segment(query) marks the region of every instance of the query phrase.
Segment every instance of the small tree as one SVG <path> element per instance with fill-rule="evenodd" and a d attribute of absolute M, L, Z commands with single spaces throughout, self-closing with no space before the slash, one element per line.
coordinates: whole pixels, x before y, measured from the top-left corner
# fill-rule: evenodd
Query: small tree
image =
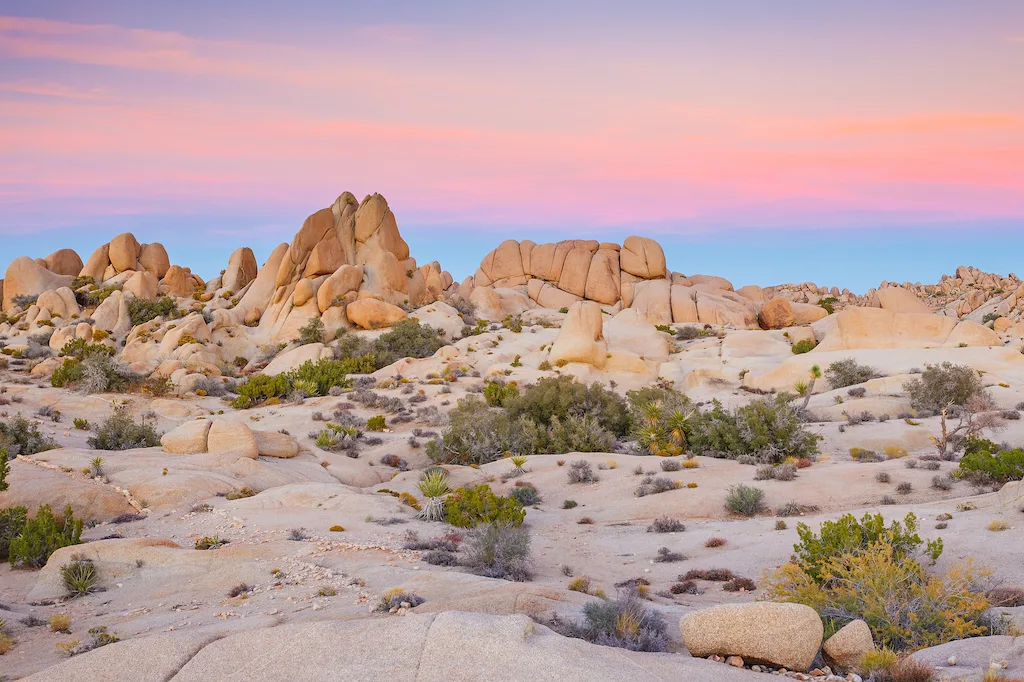
<path fill-rule="evenodd" d="M 74 518 L 71 506 L 67 505 L 64 510 L 62 518 L 56 518 L 47 504 L 39 508 L 35 517 L 27 521 L 20 535 L 11 540 L 9 550 L 11 564 L 15 567 L 42 568 L 54 551 L 63 547 L 79 544 L 83 525 L 82 520 Z"/>
<path fill-rule="evenodd" d="M 985 429 L 995 430 L 1003 427 L 1003 421 L 998 412 L 990 411 L 993 406 L 991 399 L 986 393 L 979 393 L 967 399 L 964 407 L 950 403 L 940 410 L 940 435 L 930 437 L 938 452 L 940 458 L 946 460 L 953 459 L 957 453 L 963 450 L 968 440 L 979 435 Z M 949 419 L 957 419 L 956 424 L 950 428 Z"/>
<path fill-rule="evenodd" d="M 325 331 L 325 325 L 319 317 L 310 318 L 306 325 L 300 329 L 300 335 L 298 341 L 301 345 L 305 345 L 315 343 L 323 343 Z"/>

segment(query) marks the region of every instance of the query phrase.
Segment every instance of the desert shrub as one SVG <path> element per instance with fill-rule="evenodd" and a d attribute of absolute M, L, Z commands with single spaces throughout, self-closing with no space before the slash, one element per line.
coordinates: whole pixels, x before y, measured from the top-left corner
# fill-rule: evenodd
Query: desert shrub
<path fill-rule="evenodd" d="M 563 634 L 601 645 L 622 648 L 634 651 L 655 652 L 665 652 L 669 644 L 667 623 L 661 614 L 646 606 L 634 587 L 626 587 L 615 600 L 597 600 L 584 605 L 582 621 L 568 624 L 564 629 Z"/>
<path fill-rule="evenodd" d="M 680 553 L 672 551 L 667 547 L 660 547 L 653 561 L 657 563 L 672 563 L 682 561 L 686 558 Z"/>
<path fill-rule="evenodd" d="M 19 455 L 28 455 L 53 449 L 60 447 L 59 443 L 43 435 L 35 424 L 19 414 L 8 420 L 0 419 L 0 447 L 6 450 L 8 458 L 12 459 Z"/>
<path fill-rule="evenodd" d="M 523 507 L 533 506 L 539 504 L 542 500 L 535 487 L 531 485 L 526 485 L 513 488 L 510 492 L 510 496 L 518 502 Z"/>
<path fill-rule="evenodd" d="M 482 394 L 489 407 L 502 407 L 507 402 L 519 396 L 519 390 L 516 382 L 506 382 L 499 380 L 492 380 L 486 382 L 483 387 Z"/>
<path fill-rule="evenodd" d="M 965 406 L 974 398 L 981 397 L 984 393 L 982 381 L 977 371 L 967 365 L 955 365 L 945 362 L 940 365 L 930 365 L 916 378 L 905 383 L 903 388 L 910 398 L 912 406 L 916 409 L 938 412 L 950 405 Z"/>
<path fill-rule="evenodd" d="M 57 368 L 51 378 L 51 384 L 56 387 L 65 386 L 87 393 L 123 392 L 127 390 L 130 384 L 138 380 L 138 376 L 122 361 L 105 353 L 93 353 L 84 356 L 81 360 L 74 358 L 66 358 L 61 366 Z"/>
<path fill-rule="evenodd" d="M 672 456 L 682 454 L 687 448 L 687 422 L 694 411 L 688 398 L 677 391 L 655 387 L 648 387 L 628 392 L 627 399 L 629 406 L 630 427 L 629 434 L 646 453 L 662 456 Z"/>
<path fill-rule="evenodd" d="M 817 344 L 813 339 L 803 339 L 793 344 L 792 349 L 793 354 L 804 354 L 809 352 L 815 348 Z"/>
<path fill-rule="evenodd" d="M 554 418 L 563 420 L 570 416 L 588 416 L 597 421 L 601 428 L 616 436 L 625 435 L 628 422 L 626 403 L 621 396 L 596 383 L 586 385 L 569 376 L 544 377 L 525 389 L 519 397 L 510 400 L 505 404 L 511 418 L 526 417 L 538 425 L 549 426 Z"/>
<path fill-rule="evenodd" d="M 739 591 L 751 592 L 756 590 L 756 584 L 748 578 L 737 576 L 721 585 L 723 590 L 729 592 L 741 592 Z"/>
<path fill-rule="evenodd" d="M 746 516 L 751 517 L 763 511 L 765 507 L 763 500 L 764 492 L 758 488 L 741 484 L 730 487 L 726 495 L 725 506 L 729 511 Z"/>
<path fill-rule="evenodd" d="M 647 528 L 647 532 L 660 533 L 666 533 L 681 532 L 685 531 L 685 525 L 679 521 L 675 519 L 667 517 L 658 517 Z"/>
<path fill-rule="evenodd" d="M 450 524 L 457 527 L 471 528 L 483 523 L 499 523 L 520 526 L 525 518 L 525 511 L 520 503 L 514 498 L 495 495 L 487 484 L 477 486 L 458 488 L 450 494 L 444 502 L 445 520 Z"/>
<path fill-rule="evenodd" d="M 905 495 L 910 494 L 913 490 L 913 486 L 911 482 L 907 481 L 898 484 L 896 488 L 897 493 Z"/>
<path fill-rule="evenodd" d="M 847 358 L 830 364 L 824 371 L 824 375 L 831 387 L 837 389 L 864 383 L 877 375 L 874 369 L 865 365 L 861 365 L 853 358 Z"/>
<path fill-rule="evenodd" d="M 726 410 L 716 399 L 709 410 L 695 412 L 687 422 L 687 437 L 693 452 L 712 456 L 734 458 L 749 454 L 764 463 L 780 463 L 789 458 L 800 459 L 814 459 L 817 455 L 820 436 L 807 430 L 801 421 L 787 394 L 779 394 L 773 398 L 753 401 L 733 411 Z"/>
<path fill-rule="evenodd" d="M 199 550 L 211 550 L 218 549 L 229 542 L 227 540 L 223 540 L 217 536 L 204 536 L 197 539 L 194 544 L 194 549 Z"/>
<path fill-rule="evenodd" d="M 128 312 L 131 319 L 132 326 L 137 326 L 150 321 L 158 317 L 162 317 L 167 320 L 174 319 L 182 316 L 183 312 L 177 308 L 175 300 L 171 296 L 164 295 L 154 300 L 139 298 L 134 298 L 128 302 Z"/>
<path fill-rule="evenodd" d="M 306 345 L 316 343 L 323 343 L 325 334 L 325 326 L 322 320 L 318 317 L 311 317 L 307 323 L 299 331 L 299 337 L 297 340 L 300 345 Z"/>
<path fill-rule="evenodd" d="M 366 425 L 367 431 L 378 432 L 382 432 L 386 427 L 386 420 L 384 415 L 377 415 L 367 419 Z"/>
<path fill-rule="evenodd" d="M 570 465 L 568 472 L 568 480 L 570 484 L 583 483 L 593 483 L 598 481 L 599 477 L 594 473 L 592 465 L 587 460 L 574 460 Z"/>
<path fill-rule="evenodd" d="M 880 483 L 891 483 L 891 475 L 887 472 L 878 472 L 875 476 L 876 481 Z"/>
<path fill-rule="evenodd" d="M 400 588 L 393 588 L 385 592 L 381 597 L 375 609 L 378 612 L 393 612 L 398 609 L 404 604 L 408 604 L 409 607 L 413 608 L 425 602 L 423 598 L 413 593 L 407 592 Z"/>
<path fill-rule="evenodd" d="M 287 375 L 294 388 L 301 388 L 310 396 L 325 396 L 329 394 L 331 388 L 336 387 L 346 389 L 351 387 L 352 382 L 347 375 L 351 371 L 351 366 L 343 361 L 327 359 L 326 358 L 315 362 L 308 360 Z"/>
<path fill-rule="evenodd" d="M 8 456 L 7 448 L 0 446 L 0 493 L 8 489 L 9 485 L 6 480 L 9 471 Z"/>
<path fill-rule="evenodd" d="M 391 327 L 389 331 L 380 335 L 373 343 L 373 353 L 379 367 L 384 367 L 400 359 L 408 357 L 417 358 L 429 357 L 446 344 L 443 330 L 433 328 L 428 325 L 421 324 L 418 320 L 410 318 L 398 322 Z"/>
<path fill-rule="evenodd" d="M 477 575 L 519 582 L 529 581 L 532 577 L 532 564 L 529 531 L 521 526 L 521 518 L 518 523 L 497 520 L 477 527 L 468 534 L 463 544 L 461 562 Z"/>
<path fill-rule="evenodd" d="M 648 495 L 657 494 L 674 490 L 680 487 L 676 482 L 664 477 L 652 477 L 648 476 L 641 482 L 636 491 L 637 497 L 643 497 Z"/>
<path fill-rule="evenodd" d="M 880 543 L 890 546 L 897 561 L 917 555 L 921 550 L 921 544 L 925 545 L 923 553 L 934 563 L 943 551 L 942 538 L 925 543 L 917 533 L 918 521 L 914 513 L 909 513 L 902 522 L 895 520 L 887 527 L 881 514 L 865 514 L 859 521 L 853 514 L 847 514 L 834 521 L 826 521 L 821 524 L 820 534 L 815 534 L 808 525 L 800 522 L 797 526 L 799 541 L 794 547 L 796 559 L 803 572 L 817 580 L 822 578 L 822 567 L 828 558 L 846 554 L 858 554 L 867 550 L 871 545 Z"/>
<path fill-rule="evenodd" d="M 790 481 L 796 479 L 796 465 L 789 463 L 776 465 L 768 464 L 759 466 L 756 471 L 755 476 L 755 480 L 767 480 Z"/>
<path fill-rule="evenodd" d="M 676 332 L 675 337 L 677 340 L 686 341 L 702 338 L 709 335 L 707 332 L 693 325 L 687 325 L 679 328 Z"/>
<path fill-rule="evenodd" d="M 232 406 L 238 409 L 244 409 L 252 407 L 272 398 L 284 396 L 291 392 L 292 388 L 291 383 L 285 375 L 281 374 L 273 376 L 258 374 L 250 377 L 239 386 L 238 395 L 232 402 Z"/>
<path fill-rule="evenodd" d="M 141 422 L 136 422 L 124 404 L 116 408 L 111 416 L 96 428 L 95 435 L 88 438 L 88 444 L 90 448 L 101 450 L 124 450 L 138 448 L 154 447 L 160 445 L 160 436 L 149 421 L 144 418 Z"/>
<path fill-rule="evenodd" d="M 553 417 L 548 428 L 538 430 L 537 451 L 549 453 L 590 452 L 609 452 L 615 448 L 615 437 L 602 427 L 595 417 L 572 414 L 564 418 Z"/>
<path fill-rule="evenodd" d="M 826 637 L 853 618 L 865 619 L 872 632 L 876 645 L 896 651 L 914 650 L 985 633 L 986 629 L 978 620 L 989 604 L 987 597 L 975 588 L 977 581 L 986 574 L 974 569 L 969 560 L 952 566 L 944 574 L 929 574 L 921 564 L 897 550 L 893 544 L 881 541 L 872 543 L 860 551 L 827 556 L 816 566 L 818 577 L 809 575 L 797 561 L 784 565 L 770 578 L 766 590 L 770 600 L 802 603 L 817 610 L 826 623 Z"/>
<path fill-rule="evenodd" d="M 725 538 L 717 537 L 710 537 L 705 543 L 705 547 L 710 548 L 717 548 L 723 546 L 727 544 L 727 540 Z"/>
<path fill-rule="evenodd" d="M 682 464 L 677 460 L 669 459 L 665 459 L 660 464 L 660 468 L 665 472 L 674 472 L 682 470 Z"/>
<path fill-rule="evenodd" d="M 523 416 L 512 417 L 504 410 L 497 408 L 489 408 L 484 401 L 471 395 L 460 400 L 455 408 L 449 412 L 449 424 L 440 437 L 429 441 L 426 448 L 429 458 L 436 463 L 461 464 L 485 464 L 502 458 L 506 453 L 531 454 L 537 452 L 537 443 L 540 437 L 538 428 L 533 421 Z"/>
<path fill-rule="evenodd" d="M 52 553 L 63 547 L 79 544 L 83 525 L 81 519 L 75 519 L 70 504 L 65 507 L 62 517 L 55 517 L 48 505 L 43 505 L 37 511 L 35 517 L 26 521 L 20 533 L 9 541 L 9 560 L 12 566 L 38 569 L 44 566 Z"/>
<path fill-rule="evenodd" d="M 0 509 L 0 561 L 4 561 L 8 560 L 11 541 L 22 533 L 27 520 L 27 507 L 12 507 Z"/>
<path fill-rule="evenodd" d="M 944 491 L 948 491 L 953 488 L 955 481 L 951 475 L 948 474 L 944 475 L 937 475 L 932 478 L 931 487 L 937 490 Z"/>
<path fill-rule="evenodd" d="M 61 580 L 68 594 L 73 597 L 86 595 L 94 590 L 99 577 L 97 569 L 91 560 L 80 556 L 74 556 L 70 562 L 60 567 Z"/>
<path fill-rule="evenodd" d="M 981 438 L 971 438 L 966 441 L 965 453 L 959 463 L 958 474 L 978 483 L 1003 483 L 1024 478 L 1024 450 L 1018 448 L 1010 450 L 1001 449 L 994 442 Z"/>
<path fill-rule="evenodd" d="M 856 398 L 863 398 L 866 394 L 866 388 L 862 387 L 854 387 L 847 390 L 847 394 L 851 397 Z M 881 417 L 879 421 L 883 421 Z"/>

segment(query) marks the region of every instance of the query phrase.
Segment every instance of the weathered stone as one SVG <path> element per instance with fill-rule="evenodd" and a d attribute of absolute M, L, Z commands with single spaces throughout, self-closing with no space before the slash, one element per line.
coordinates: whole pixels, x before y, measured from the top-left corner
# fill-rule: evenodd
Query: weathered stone
<path fill-rule="evenodd" d="M 213 422 L 203 419 L 199 420 L 188 421 L 169 431 L 162 436 L 160 442 L 165 452 L 177 454 L 196 454 L 208 452 L 207 439 Z"/>
<path fill-rule="evenodd" d="M 252 432 L 246 424 L 232 421 L 218 420 L 211 425 L 207 440 L 207 448 L 210 453 L 233 458 L 243 458 L 256 459 L 258 455 L 258 449 L 257 442 Z"/>
<path fill-rule="evenodd" d="M 865 621 L 858 619 L 847 624 L 824 642 L 823 649 L 825 655 L 838 666 L 844 669 L 850 669 L 856 667 L 864 655 L 874 650 L 874 644 L 872 634 L 869 627 Z"/>

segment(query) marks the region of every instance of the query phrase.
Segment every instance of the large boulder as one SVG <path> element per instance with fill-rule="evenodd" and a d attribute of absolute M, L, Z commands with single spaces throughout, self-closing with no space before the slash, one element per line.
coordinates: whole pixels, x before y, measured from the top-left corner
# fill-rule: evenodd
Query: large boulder
<path fill-rule="evenodd" d="M 109 243 L 102 245 L 96 249 L 86 262 L 79 274 L 84 277 L 90 277 L 97 282 L 102 281 L 104 272 L 110 264 L 109 255 Z"/>
<path fill-rule="evenodd" d="M 812 324 L 828 316 L 828 311 L 818 305 L 807 303 L 791 302 L 790 305 L 794 313 L 794 325 L 799 326 Z"/>
<path fill-rule="evenodd" d="M 153 275 L 158 279 L 163 278 L 166 274 L 170 267 L 169 257 L 165 248 L 162 244 L 156 242 L 142 245 L 138 260 L 143 269 Z"/>
<path fill-rule="evenodd" d="M 759 323 L 763 329 L 772 330 L 782 329 L 793 325 L 796 319 L 791 303 L 785 299 L 779 298 L 775 298 L 767 302 L 762 306 L 758 316 Z"/>
<path fill-rule="evenodd" d="M 821 351 L 849 350 L 867 348 L 909 348 L 975 346 L 998 346 L 1002 343 L 994 331 L 974 322 L 958 320 L 952 317 L 928 314 L 910 313 L 895 313 L 879 308 L 853 307 L 844 310 L 826 319 L 836 321 L 822 328 L 825 332 L 816 350 Z"/>
<path fill-rule="evenodd" d="M 643 279 L 666 278 L 666 259 L 662 248 L 655 240 L 637 236 L 628 236 L 624 242 L 620 254 L 620 266 L 623 271 Z"/>
<path fill-rule="evenodd" d="M 149 271 L 148 270 L 137 271 L 123 284 L 123 291 L 130 292 L 137 298 L 146 299 L 155 299 L 158 294 L 158 289 L 159 283 L 156 275 Z"/>
<path fill-rule="evenodd" d="M 671 288 L 670 281 L 666 279 L 653 279 L 645 281 L 638 282 L 633 286 L 634 294 L 632 302 L 629 307 L 641 311 L 652 324 L 659 325 L 671 324 L 673 320 L 671 301 Z"/>
<path fill-rule="evenodd" d="M 109 254 L 110 262 L 118 273 L 136 269 L 140 252 L 140 245 L 133 234 L 129 233 L 123 233 L 114 237 L 110 242 Z"/>
<path fill-rule="evenodd" d="M 364 329 L 375 329 L 387 327 L 407 317 L 405 311 L 395 305 L 374 298 L 361 298 L 347 305 L 346 312 L 349 322 Z"/>
<path fill-rule="evenodd" d="M 255 436 L 246 424 L 232 421 L 218 420 L 211 425 L 208 435 L 207 442 L 208 451 L 212 454 L 221 455 L 227 458 L 243 458 L 256 459 L 259 453 L 258 445 Z"/>
<path fill-rule="evenodd" d="M 619 251 L 611 249 L 600 249 L 593 255 L 586 280 L 584 298 L 608 305 L 614 305 L 620 298 L 620 278 Z"/>
<path fill-rule="evenodd" d="M 4 278 L 3 297 L 3 310 L 7 311 L 14 307 L 13 299 L 18 296 L 37 296 L 46 291 L 68 286 L 72 280 L 71 276 L 62 275 L 52 272 L 30 258 L 22 256 L 13 260 L 8 267 Z"/>
<path fill-rule="evenodd" d="M 669 356 L 668 335 L 657 330 L 644 313 L 635 308 L 629 308 L 618 313 L 608 321 L 604 328 L 604 334 L 611 349 L 629 351 L 646 360 L 665 362 Z"/>
<path fill-rule="evenodd" d="M 184 423 L 164 434 L 160 440 L 162 446 L 165 452 L 176 454 L 196 454 L 208 452 L 207 440 L 213 422 L 203 419 L 190 421 Z"/>
<path fill-rule="evenodd" d="M 672 321 L 675 323 L 697 323 L 699 320 L 696 302 L 696 291 L 689 287 L 681 285 L 672 285 L 670 300 L 671 298 Z"/>
<path fill-rule="evenodd" d="M 324 280 L 317 292 L 318 309 L 322 312 L 342 301 L 348 293 L 358 291 L 363 277 L 363 267 L 358 265 L 343 265 Z"/>
<path fill-rule="evenodd" d="M 731 292 L 718 289 L 716 294 L 701 290 L 697 290 L 696 299 L 698 318 L 699 323 L 704 324 L 718 325 L 740 329 L 756 329 L 760 328 L 758 323 L 756 305 L 750 300 Z"/>
<path fill-rule="evenodd" d="M 932 312 L 913 292 L 899 286 L 890 286 L 879 289 L 876 293 L 878 301 L 882 309 L 897 313 L 915 313 L 928 314 Z"/>
<path fill-rule="evenodd" d="M 548 360 L 553 364 L 576 362 L 589 364 L 601 369 L 606 364 L 608 352 L 607 343 L 603 335 L 603 313 L 599 304 L 594 302 L 582 301 L 572 305 L 569 309 L 558 335 L 552 345 Z"/>
<path fill-rule="evenodd" d="M 781 666 L 796 671 L 806 671 L 812 664 L 820 648 L 824 630 L 822 621 L 815 610 L 805 605 L 789 603 L 757 602 L 753 603 L 722 605 L 686 614 L 681 620 L 680 626 L 683 644 L 693 656 L 704 657 L 716 654 L 722 656 L 739 656 L 746 662 Z"/>
<path fill-rule="evenodd" d="M 77 315 L 81 312 L 74 294 L 69 287 L 61 287 L 52 291 L 47 291 L 40 295 L 36 303 L 39 307 L 48 310 L 53 317 L 60 317 L 64 320 L 69 320 L 73 316 Z"/>
<path fill-rule="evenodd" d="M 238 248 L 230 255 L 227 266 L 221 282 L 223 288 L 236 293 L 257 278 L 258 273 L 257 263 L 251 249 L 247 247 Z"/>
<path fill-rule="evenodd" d="M 298 452 L 298 446 L 294 438 L 287 434 L 276 432 L 256 430 L 251 433 L 255 438 L 259 455 L 264 457 L 285 458 L 290 458 L 295 457 Z"/>
<path fill-rule="evenodd" d="M 66 248 L 55 251 L 43 259 L 43 266 L 47 269 L 57 274 L 75 276 L 79 274 L 82 269 L 83 265 L 81 258 L 73 249 Z"/>
<path fill-rule="evenodd" d="M 169 268 L 161 282 L 161 288 L 165 293 L 178 298 L 184 298 L 192 296 L 196 289 L 196 285 L 189 270 L 178 265 L 174 265 Z"/>

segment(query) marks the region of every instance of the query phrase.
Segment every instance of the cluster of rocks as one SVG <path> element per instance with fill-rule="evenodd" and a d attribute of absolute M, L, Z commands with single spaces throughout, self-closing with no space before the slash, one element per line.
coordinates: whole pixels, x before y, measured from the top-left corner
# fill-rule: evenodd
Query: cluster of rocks
<path fill-rule="evenodd" d="M 251 430 L 245 423 L 227 420 L 216 420 L 199 419 L 186 422 L 168 432 L 161 437 L 161 445 L 165 452 L 175 454 L 201 454 L 206 453 L 223 456 L 231 459 L 242 458 L 255 459 L 259 456 L 282 458 L 291 458 L 298 454 L 298 446 L 295 440 L 288 434 L 258 430 Z"/>

